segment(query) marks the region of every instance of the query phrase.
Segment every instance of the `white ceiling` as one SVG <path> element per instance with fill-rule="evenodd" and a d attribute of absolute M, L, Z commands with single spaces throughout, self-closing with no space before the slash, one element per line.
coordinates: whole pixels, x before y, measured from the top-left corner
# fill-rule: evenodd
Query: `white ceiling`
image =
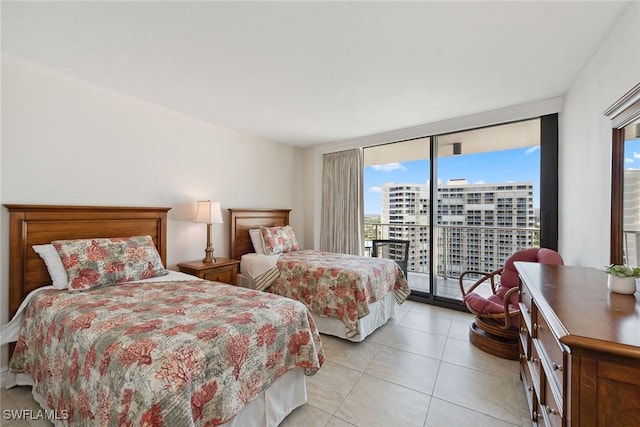
<path fill-rule="evenodd" d="M 129 2 L 2 2 L 2 52 L 200 119 L 265 139 L 303 146 L 345 140 L 564 95 L 630 1 L 546 1 L 528 2 L 520 1 L 306 2 L 175 2 L 153 1 Z"/>

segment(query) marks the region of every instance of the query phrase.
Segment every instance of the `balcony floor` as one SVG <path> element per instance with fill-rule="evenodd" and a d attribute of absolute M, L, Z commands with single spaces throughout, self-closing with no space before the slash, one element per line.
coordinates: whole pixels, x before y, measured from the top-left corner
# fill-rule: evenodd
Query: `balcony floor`
<path fill-rule="evenodd" d="M 436 285 L 435 294 L 437 296 L 459 300 L 461 300 L 462 297 L 459 286 L 459 280 L 456 278 L 445 278 L 441 276 L 438 276 Z M 429 287 L 430 275 L 425 273 L 413 272 L 408 272 L 408 281 L 410 289 L 429 293 Z M 487 285 L 480 286 L 477 292 L 481 295 L 486 297 L 492 294 L 488 283 Z M 474 280 L 465 281 L 466 287 L 470 287 Z"/>

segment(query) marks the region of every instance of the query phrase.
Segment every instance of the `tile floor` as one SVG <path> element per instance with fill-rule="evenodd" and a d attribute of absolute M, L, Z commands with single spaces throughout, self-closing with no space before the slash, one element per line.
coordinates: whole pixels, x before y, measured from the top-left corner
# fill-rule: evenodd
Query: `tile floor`
<path fill-rule="evenodd" d="M 532 426 L 527 416 L 526 401 L 517 362 L 496 358 L 480 351 L 469 344 L 467 336 L 468 326 L 472 319 L 471 315 L 410 301 L 397 308 L 396 317 L 361 343 L 354 343 L 322 335 L 327 358 L 324 366 L 314 377 L 307 377 L 308 402 L 288 416 L 280 426 L 286 427 L 411 426 L 486 426 L 495 427 Z M 39 409 L 31 396 L 29 386 L 1 391 L 2 408 Z M 2 426 L 46 426 L 47 421 L 23 422 L 0 420 Z"/>

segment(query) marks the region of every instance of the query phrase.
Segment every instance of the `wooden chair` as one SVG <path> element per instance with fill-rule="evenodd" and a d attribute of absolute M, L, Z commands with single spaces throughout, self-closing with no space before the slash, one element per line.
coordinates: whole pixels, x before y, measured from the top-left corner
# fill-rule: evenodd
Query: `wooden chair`
<path fill-rule="evenodd" d="M 518 251 L 505 261 L 504 267 L 489 273 L 470 271 L 462 273 L 459 278 L 459 283 L 464 303 L 472 314 L 476 316 L 474 321 L 470 326 L 469 337 L 472 344 L 483 351 L 498 357 L 514 360 L 518 360 L 519 312 L 518 304 L 519 296 L 519 277 L 514 265 L 516 261 L 535 262 L 560 265 L 564 263 L 560 255 L 551 249 L 541 248 L 531 248 Z M 491 294 L 487 297 L 483 296 L 476 292 L 477 288 L 485 283 L 490 286 Z M 464 278 L 472 274 L 482 276 L 465 290 Z"/>

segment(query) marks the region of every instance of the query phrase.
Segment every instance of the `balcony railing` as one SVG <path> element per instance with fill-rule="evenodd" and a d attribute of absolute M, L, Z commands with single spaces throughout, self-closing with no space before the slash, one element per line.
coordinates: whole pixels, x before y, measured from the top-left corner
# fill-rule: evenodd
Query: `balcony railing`
<path fill-rule="evenodd" d="M 632 230 L 623 230 L 623 253 L 624 257 L 623 264 L 633 267 L 640 266 L 640 231 Z M 365 228 L 367 225 L 365 223 Z"/>
<path fill-rule="evenodd" d="M 459 274 L 466 271 L 490 272 L 503 266 L 505 260 L 518 250 L 539 245 L 539 228 L 528 228 L 440 225 L 436 226 L 434 230 L 435 246 L 430 243 L 429 225 L 380 223 L 365 223 L 366 255 L 370 255 L 371 239 L 389 239 L 410 240 L 408 267 L 408 277 L 410 288 L 429 292 L 430 249 L 434 246 L 437 254 L 436 262 L 437 286 L 438 295 L 457 299 L 461 298 L 458 283 Z M 477 275 L 468 279 L 478 279 Z"/>

